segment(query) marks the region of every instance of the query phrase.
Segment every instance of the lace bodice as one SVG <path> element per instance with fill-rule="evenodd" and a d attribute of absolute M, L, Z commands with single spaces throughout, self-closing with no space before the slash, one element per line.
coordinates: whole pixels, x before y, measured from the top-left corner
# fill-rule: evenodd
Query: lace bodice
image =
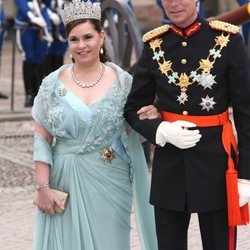
<path fill-rule="evenodd" d="M 125 121 L 123 115 L 123 109 L 129 92 L 131 87 L 132 77 L 127 73 L 112 63 L 107 63 L 107 65 L 115 69 L 117 73 L 117 79 L 109 88 L 100 100 L 90 105 L 87 105 L 65 87 L 65 86 L 58 78 L 58 73 L 71 65 L 65 65 L 45 78 L 42 84 L 37 97 L 36 96 L 32 112 L 34 119 L 47 129 L 56 139 L 58 143 L 70 143 L 70 145 L 77 145 L 78 152 L 88 152 L 103 147 L 104 145 L 111 144 L 113 140 L 117 139 L 124 131 L 125 125 Z"/>

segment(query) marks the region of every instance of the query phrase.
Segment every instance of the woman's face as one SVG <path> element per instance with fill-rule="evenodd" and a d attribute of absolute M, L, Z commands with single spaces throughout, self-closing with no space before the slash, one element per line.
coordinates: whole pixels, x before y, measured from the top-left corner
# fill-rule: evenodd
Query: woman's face
<path fill-rule="evenodd" d="M 101 48 L 104 42 L 104 34 L 103 32 L 99 33 L 96 31 L 93 24 L 87 21 L 76 26 L 69 32 L 68 41 L 69 47 L 69 51 L 75 61 L 75 63 L 84 64 L 90 64 L 100 60 L 99 57 L 100 48 Z"/>

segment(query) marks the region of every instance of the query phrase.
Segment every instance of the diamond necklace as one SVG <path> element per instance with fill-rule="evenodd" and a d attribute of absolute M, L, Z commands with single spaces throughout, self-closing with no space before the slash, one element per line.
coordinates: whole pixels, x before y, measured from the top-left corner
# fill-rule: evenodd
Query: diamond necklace
<path fill-rule="evenodd" d="M 95 81 L 91 83 L 87 84 L 83 83 L 77 79 L 76 74 L 75 76 L 74 65 L 71 67 L 71 73 L 73 81 L 79 86 L 83 88 L 89 88 L 94 86 L 98 83 L 99 83 L 103 76 L 105 71 L 105 66 L 102 62 L 102 68 L 101 72 Z"/>

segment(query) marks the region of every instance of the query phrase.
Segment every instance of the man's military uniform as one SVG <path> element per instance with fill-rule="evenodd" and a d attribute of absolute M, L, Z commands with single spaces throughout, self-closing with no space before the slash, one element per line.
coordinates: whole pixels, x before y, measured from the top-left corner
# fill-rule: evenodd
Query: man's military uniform
<path fill-rule="evenodd" d="M 64 56 L 67 50 L 68 46 L 66 35 L 66 31 L 63 23 L 61 19 L 59 20 L 61 21 L 58 25 L 52 24 L 52 29 L 53 41 L 50 46 L 46 57 L 44 71 L 44 75 L 48 75 L 48 74 L 62 66 L 64 62 Z M 61 0 L 52 0 L 50 6 L 52 11 L 56 13 L 58 13 L 58 9 L 62 9 L 63 1 Z"/>
<path fill-rule="evenodd" d="M 156 97 L 158 107 L 161 111 L 165 111 L 186 116 L 209 116 L 224 113 L 232 104 L 238 137 L 239 160 L 238 167 L 239 178 L 250 179 L 250 96 L 249 63 L 244 43 L 237 27 L 223 22 L 215 21 L 208 22 L 202 19 L 198 18 L 192 25 L 183 30 L 175 26 L 164 25 L 153 30 L 144 35 L 145 46 L 137 68 L 132 87 L 125 109 L 125 116 L 130 125 L 147 139 L 154 144 L 157 129 L 162 119 L 140 121 L 136 112 L 142 107 L 154 103 Z M 200 140 L 195 147 L 183 150 L 168 143 L 163 147 L 156 146 L 153 165 L 150 202 L 156 207 L 162 208 L 173 211 L 202 212 L 207 212 L 224 209 L 226 215 L 227 205 L 225 175 L 228 157 L 222 143 L 222 126 L 214 126 L 212 127 L 198 127 L 202 136 Z M 219 235 L 219 231 L 212 232 Z M 220 249 L 224 249 L 226 242 Z"/>
<path fill-rule="evenodd" d="M 43 77 L 43 66 L 46 57 L 48 45 L 48 41 L 47 41 L 40 36 L 43 32 L 43 29 L 36 25 L 32 23 L 28 15 L 29 12 L 33 12 L 34 16 L 38 16 L 38 14 L 32 5 L 34 1 L 30 0 L 15 0 L 15 2 L 17 9 L 15 20 L 15 27 L 17 31 L 17 44 L 19 49 L 22 54 L 23 58 L 23 77 L 26 96 L 25 107 L 31 107 L 33 104 L 33 100 L 37 93 Z M 50 5 L 50 0 L 38 0 L 40 7 L 41 14 L 46 23 L 48 31 L 51 29 L 51 22 L 47 11 Z"/>

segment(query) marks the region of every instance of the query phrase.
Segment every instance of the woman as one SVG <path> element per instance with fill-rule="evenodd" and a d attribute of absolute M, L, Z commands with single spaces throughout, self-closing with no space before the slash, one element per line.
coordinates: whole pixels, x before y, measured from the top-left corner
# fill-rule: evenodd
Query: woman
<path fill-rule="evenodd" d="M 35 228 L 34 249 L 59 250 L 126 250 L 130 249 L 130 220 L 132 201 L 132 195 L 135 200 L 135 208 L 139 232 L 143 249 L 152 250 L 157 249 L 156 245 L 153 216 L 153 211 L 148 203 L 148 180 L 146 164 L 138 136 L 134 131 L 126 132 L 126 126 L 123 116 L 123 110 L 131 85 L 132 77 L 126 72 L 112 63 L 105 62 L 104 35 L 100 23 L 100 5 L 75 0 L 60 13 L 66 27 L 69 50 L 74 61 L 74 65 L 64 65 L 44 79 L 34 103 L 32 111 L 35 122 L 34 160 L 36 167 L 36 181 L 38 185 L 38 208 L 42 211 L 37 213 Z M 57 196 L 52 192 L 51 187 L 69 193 L 69 201 L 66 207 L 61 204 Z M 145 106 L 141 116 L 155 118 L 158 114 L 156 110 Z M 63 214 L 56 213 L 56 207 L 65 210 Z"/>

